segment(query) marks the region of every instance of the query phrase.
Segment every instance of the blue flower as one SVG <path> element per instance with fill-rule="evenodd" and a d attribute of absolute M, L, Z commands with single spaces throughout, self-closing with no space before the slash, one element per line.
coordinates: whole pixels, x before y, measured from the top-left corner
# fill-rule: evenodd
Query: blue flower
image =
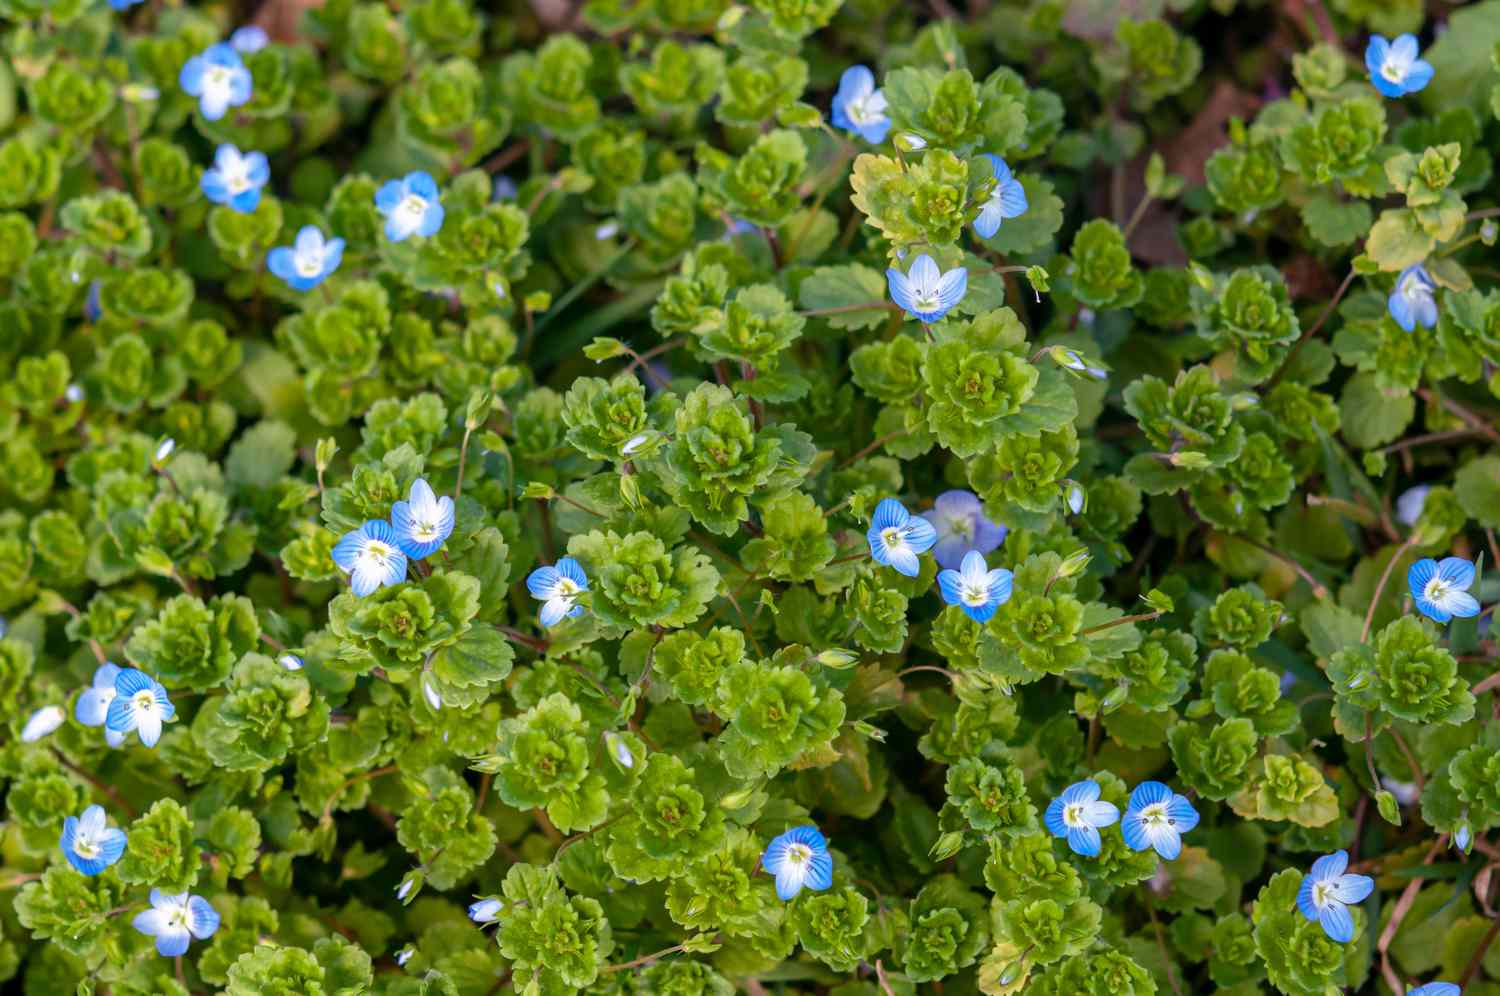
<path fill-rule="evenodd" d="M 1414 264 L 1402 270 L 1388 298 L 1388 313 L 1404 331 L 1412 332 L 1419 323 L 1425 328 L 1434 328 L 1438 319 L 1438 311 L 1435 299 L 1436 285 L 1422 264 Z"/>
<path fill-rule="evenodd" d="M 912 317 L 926 324 L 939 320 L 961 301 L 967 290 L 967 270 L 961 266 L 942 273 L 931 256 L 925 253 L 916 257 L 906 275 L 891 267 L 886 272 L 889 290 L 893 300 Z"/>
<path fill-rule="evenodd" d="M 1132 792 L 1121 825 L 1124 840 L 1132 850 L 1142 851 L 1151 846 L 1163 859 L 1172 860 L 1179 856 L 1181 849 L 1181 835 L 1195 828 L 1201 818 L 1186 796 L 1173 793 L 1169 787 L 1155 780 L 1140 783 Z"/>
<path fill-rule="evenodd" d="M 238 53 L 229 45 L 217 42 L 202 53 L 187 60 L 180 71 L 179 83 L 184 92 L 199 99 L 200 112 L 208 121 L 220 120 L 231 106 L 241 106 L 250 100 L 252 92 L 252 77 Z"/>
<path fill-rule="evenodd" d="M 382 587 L 395 585 L 405 581 L 407 573 L 407 556 L 400 547 L 395 529 L 385 520 L 368 520 L 358 529 L 346 533 L 332 549 L 332 559 L 341 570 L 350 575 L 351 588 L 354 594 L 361 597 L 368 595 Z"/>
<path fill-rule="evenodd" d="M 983 238 L 991 238 L 999 229 L 1003 221 L 1019 217 L 1027 211 L 1028 204 L 1024 188 L 1013 176 L 1009 167 L 1000 157 L 987 153 L 983 155 L 991 164 L 996 186 L 973 223 L 975 231 Z"/>
<path fill-rule="evenodd" d="M 544 602 L 539 614 L 541 625 L 551 627 L 566 617 L 577 616 L 583 612 L 583 606 L 575 604 L 582 592 L 589 591 L 589 582 L 582 567 L 577 560 L 569 556 L 564 556 L 553 566 L 543 566 L 534 570 L 527 578 L 527 586 L 533 597 Z"/>
<path fill-rule="evenodd" d="M 1307 919 L 1319 922 L 1329 938 L 1342 943 L 1350 941 L 1354 935 L 1353 921 L 1347 906 L 1362 902 L 1373 890 L 1375 882 L 1368 876 L 1346 874 L 1348 859 L 1346 851 L 1340 850 L 1332 854 L 1318 858 L 1313 865 L 1310 873 L 1303 877 L 1297 899 L 1298 908 Z"/>
<path fill-rule="evenodd" d="M 976 551 L 984 555 L 998 547 L 1007 535 L 1007 527 L 993 522 L 985 516 L 982 503 L 973 492 L 962 490 L 949 490 L 939 495 L 934 503 L 934 507 L 920 514 L 934 527 L 937 539 L 932 551 L 940 567 L 952 570 L 958 569 L 969 552 Z"/>
<path fill-rule="evenodd" d="M 396 952 L 393 956 L 398 965 L 404 967 L 405 965 L 415 953 L 415 948 L 408 944 Z"/>
<path fill-rule="evenodd" d="M 155 938 L 155 945 L 160 956 L 175 957 L 186 952 L 193 937 L 204 941 L 216 932 L 220 922 L 219 913 L 202 897 L 185 892 L 173 895 L 163 894 L 160 889 L 152 888 L 149 898 L 152 908 L 137 915 L 131 925 L 141 933 Z"/>
<path fill-rule="evenodd" d="M 24 743 L 31 743 L 39 741 L 57 730 L 66 721 L 66 711 L 59 705 L 49 705 L 34 711 L 27 720 L 20 735 L 20 740 Z"/>
<path fill-rule="evenodd" d="M 1414 527 L 1422 514 L 1427 497 L 1431 490 L 1431 485 L 1417 485 L 1405 491 L 1396 500 L 1396 517 L 1397 521 L 1408 527 Z"/>
<path fill-rule="evenodd" d="M 248 54 L 258 51 L 266 46 L 269 42 L 269 37 L 266 31 L 258 26 L 250 25 L 239 28 L 231 34 L 229 41 L 230 47 L 243 54 Z"/>
<path fill-rule="evenodd" d="M 832 884 L 832 860 L 825 838 L 815 826 L 807 825 L 791 829 L 773 839 L 764 851 L 761 861 L 762 868 L 775 877 L 777 896 L 784 901 L 792 899 L 805 887 L 814 891 L 827 890 Z"/>
<path fill-rule="evenodd" d="M 1004 568 L 988 569 L 984 555 L 976 551 L 971 551 L 964 556 L 960 570 L 945 569 L 939 572 L 937 579 L 942 597 L 947 604 L 960 606 L 968 616 L 980 623 L 988 621 L 1002 604 L 1011 597 L 1012 572 Z"/>
<path fill-rule="evenodd" d="M 123 830 L 108 827 L 105 809 L 98 805 L 91 805 L 78 817 L 69 816 L 65 819 L 60 841 L 64 856 L 73 867 L 86 876 L 97 875 L 120 859 L 125 850 L 127 837 Z"/>
<path fill-rule="evenodd" d="M 1466 818 L 1458 827 L 1453 836 L 1453 845 L 1464 854 L 1469 854 L 1472 843 L 1472 830 Z"/>
<path fill-rule="evenodd" d="M 1468 591 L 1476 577 L 1475 565 L 1459 557 L 1448 557 L 1439 562 L 1427 557 L 1411 565 L 1408 574 L 1409 589 L 1416 606 L 1421 613 L 1440 623 L 1447 623 L 1452 617 L 1466 618 L 1478 615 L 1480 608 L 1478 601 Z"/>
<path fill-rule="evenodd" d="M 469 918 L 476 923 L 485 924 L 497 921 L 504 906 L 503 900 L 493 897 L 488 897 L 470 904 L 468 911 Z"/>
<path fill-rule="evenodd" d="M 872 557 L 878 564 L 891 566 L 904 575 L 915 578 L 920 572 L 918 555 L 932 548 L 937 540 L 937 533 L 931 522 L 923 518 L 911 516 L 900 502 L 892 498 L 885 498 L 877 505 L 867 535 Z"/>
<path fill-rule="evenodd" d="M 137 4 L 143 2 L 143 0 L 109 0 L 109 5 L 116 11 L 124 11 Z"/>
<path fill-rule="evenodd" d="M 887 101 L 882 91 L 876 88 L 873 73 L 864 65 L 855 65 L 845 70 L 841 77 L 839 87 L 832 100 L 831 115 L 833 126 L 856 133 L 874 145 L 883 142 L 891 126 Z"/>
<path fill-rule="evenodd" d="M 429 237 L 441 230 L 444 219 L 444 211 L 436 184 L 428 172 L 411 172 L 401 179 L 388 181 L 375 194 L 376 207 L 386 219 L 384 230 L 386 237 L 393 242 L 400 242 L 413 235 Z"/>
<path fill-rule="evenodd" d="M 304 661 L 300 656 L 289 653 L 280 655 L 277 659 L 278 663 L 286 670 L 291 671 L 299 671 L 303 669 L 304 665 Z"/>
<path fill-rule="evenodd" d="M 262 189 L 270 179 L 270 171 L 266 156 L 258 151 L 244 154 L 233 144 L 223 144 L 217 147 L 214 167 L 204 172 L 199 185 L 207 198 L 214 203 L 226 205 L 241 213 L 252 213 L 259 204 Z"/>
<path fill-rule="evenodd" d="M 1419 50 L 1417 39 L 1411 34 L 1402 34 L 1392 43 L 1379 34 L 1371 36 L 1366 50 L 1365 59 L 1372 83 L 1380 93 L 1393 99 L 1423 90 L 1433 77 L 1435 71 L 1429 63 L 1418 58 Z"/>
<path fill-rule="evenodd" d="M 1440 981 L 1435 981 L 1407 990 L 1406 996 L 1461 996 L 1461 990 L 1459 986 L 1452 983 Z"/>
<path fill-rule="evenodd" d="M 1066 838 L 1070 848 L 1082 856 L 1095 857 L 1100 853 L 1102 842 L 1098 829 L 1114 824 L 1119 818 L 1119 809 L 1109 802 L 1100 800 L 1101 789 L 1097 782 L 1090 779 L 1072 784 L 1050 803 L 1045 814 L 1045 824 L 1055 837 Z"/>
<path fill-rule="evenodd" d="M 160 682 L 138 669 L 125 667 L 116 675 L 115 692 L 107 707 L 106 730 L 123 736 L 134 730 L 145 747 L 154 747 L 160 736 L 163 723 L 172 719 L 175 714 L 175 706 L 170 702 L 166 689 Z"/>
<path fill-rule="evenodd" d="M 341 238 L 326 239 L 317 227 L 309 225 L 300 229 L 292 247 L 279 247 L 272 249 L 268 255 L 268 269 L 298 291 L 306 291 L 317 285 L 339 267 L 345 243 Z"/>
<path fill-rule="evenodd" d="M 445 495 L 439 499 L 425 479 L 419 478 L 411 485 L 408 501 L 396 501 L 392 506 L 391 519 L 398 544 L 407 557 L 420 560 L 435 552 L 443 544 L 453 531 L 455 520 L 454 504 L 452 498 Z"/>
<path fill-rule="evenodd" d="M 91 686 L 83 691 L 75 705 L 75 717 L 83 726 L 106 726 L 109 706 L 116 696 L 116 682 L 121 669 L 112 662 L 105 662 L 96 669 Z M 117 732 L 106 727 L 105 732 L 106 741 L 112 747 L 118 747 L 125 741 L 124 731 Z"/>

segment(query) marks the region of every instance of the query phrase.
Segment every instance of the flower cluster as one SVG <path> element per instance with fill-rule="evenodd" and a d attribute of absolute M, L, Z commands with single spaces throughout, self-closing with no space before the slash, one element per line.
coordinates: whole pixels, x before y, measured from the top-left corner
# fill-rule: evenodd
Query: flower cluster
<path fill-rule="evenodd" d="M 455 520 L 454 502 L 450 496 L 437 497 L 425 479 L 418 478 L 411 485 L 407 500 L 393 502 L 389 520 L 369 520 L 344 535 L 332 549 L 331 556 L 338 568 L 349 576 L 351 589 L 357 596 L 366 596 L 382 587 L 397 585 L 407 580 L 408 561 L 421 561 L 441 548 L 453 531 Z"/>

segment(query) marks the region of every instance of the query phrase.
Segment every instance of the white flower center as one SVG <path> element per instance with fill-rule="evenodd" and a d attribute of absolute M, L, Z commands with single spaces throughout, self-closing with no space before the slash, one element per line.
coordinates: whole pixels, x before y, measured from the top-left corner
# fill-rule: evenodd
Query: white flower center
<path fill-rule="evenodd" d="M 1440 577 L 1434 576 L 1426 585 L 1423 590 L 1424 599 L 1436 603 L 1441 603 L 1446 600 L 1451 590 L 1450 584 Z"/>
<path fill-rule="evenodd" d="M 1414 276 L 1409 276 L 1406 280 L 1402 289 L 1403 296 L 1409 301 L 1414 303 L 1423 299 L 1432 297 L 1432 290 L 1422 281 Z"/>
<path fill-rule="evenodd" d="M 413 221 L 420 220 L 426 209 L 427 203 L 425 199 L 416 195 L 408 195 L 399 204 L 397 210 L 405 214 Z"/>
<path fill-rule="evenodd" d="M 872 94 L 850 99 L 845 106 L 845 114 L 851 122 L 861 126 L 869 124 L 879 116 L 871 111 L 868 105 Z"/>
<path fill-rule="evenodd" d="M 986 585 L 972 585 L 965 583 L 962 587 L 960 594 L 961 599 L 967 606 L 978 607 L 986 605 L 989 600 L 989 591 Z"/>
<path fill-rule="evenodd" d="M 238 194 L 250 189 L 252 185 L 248 177 L 248 171 L 242 162 L 234 169 L 224 171 L 224 183 L 231 193 Z"/>
<path fill-rule="evenodd" d="M 133 711 L 149 715 L 155 711 L 156 705 L 155 695 L 149 690 L 144 690 L 133 694 L 131 701 Z"/>
<path fill-rule="evenodd" d="M 1142 822 L 1149 826 L 1175 826 L 1175 819 L 1167 815 L 1166 803 L 1155 803 L 1142 808 L 1140 815 Z"/>
<path fill-rule="evenodd" d="M 371 540 L 365 547 L 364 556 L 378 567 L 384 567 L 393 549 L 383 542 Z"/>
<path fill-rule="evenodd" d="M 901 548 L 904 544 L 904 536 L 902 530 L 898 527 L 888 527 L 881 532 L 881 539 L 888 551 L 893 551 Z"/>
<path fill-rule="evenodd" d="M 295 266 L 299 275 L 308 278 L 316 277 L 321 273 L 323 265 L 322 252 L 298 253 L 295 260 Z"/>
<path fill-rule="evenodd" d="M 1381 67 L 1381 74 L 1387 80 L 1393 83 L 1401 83 L 1407 74 L 1408 66 L 1403 62 L 1393 57 L 1388 57 Z"/>
<path fill-rule="evenodd" d="M 416 538 L 425 542 L 434 540 L 438 537 L 439 529 L 437 523 L 433 521 L 414 522 L 413 529 L 413 534 Z"/>
<path fill-rule="evenodd" d="M 168 922 L 171 927 L 175 929 L 185 929 L 188 927 L 190 918 L 188 908 L 184 905 L 174 905 L 168 913 Z"/>
<path fill-rule="evenodd" d="M 1084 817 L 1085 807 L 1081 804 L 1072 804 L 1064 807 L 1063 817 L 1064 823 L 1071 827 L 1083 827 L 1088 825 Z"/>
<path fill-rule="evenodd" d="M 568 578 L 560 576 L 554 586 L 553 593 L 553 597 L 571 600 L 577 597 L 581 590 L 575 582 Z"/>
<path fill-rule="evenodd" d="M 947 529 L 951 535 L 972 541 L 974 530 L 974 524 L 972 520 L 966 517 L 948 517 L 947 522 Z"/>
<path fill-rule="evenodd" d="M 75 835 L 73 847 L 74 852 L 82 859 L 92 859 L 98 856 L 101 848 L 84 831 L 80 830 Z"/>
<path fill-rule="evenodd" d="M 936 291 L 933 291 L 926 294 L 920 294 L 914 297 L 914 302 L 916 306 L 915 310 L 921 312 L 931 312 L 939 310 L 941 306 L 941 301 Z"/>
<path fill-rule="evenodd" d="M 801 865 L 807 862 L 811 858 L 812 854 L 811 850 L 807 845 L 799 843 L 795 843 L 787 846 L 786 859 L 789 863 L 796 865 Z"/>
<path fill-rule="evenodd" d="M 1321 908 L 1329 905 L 1333 892 L 1333 883 L 1329 882 L 1319 882 L 1314 885 L 1312 898 L 1315 906 Z"/>

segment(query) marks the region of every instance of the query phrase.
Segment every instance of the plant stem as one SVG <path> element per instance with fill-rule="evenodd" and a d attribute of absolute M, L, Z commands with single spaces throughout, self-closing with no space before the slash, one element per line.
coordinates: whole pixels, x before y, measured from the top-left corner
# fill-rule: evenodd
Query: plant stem
<path fill-rule="evenodd" d="M 87 781 L 122 809 L 133 820 L 137 815 L 137 810 L 112 786 L 108 785 L 89 772 L 82 769 L 73 763 L 54 747 L 51 751 L 64 766 Z"/>
<path fill-rule="evenodd" d="M 1304 331 L 1273 375 L 1266 383 L 1265 392 L 1275 387 L 1290 366 L 1292 361 L 1308 339 L 1315 335 L 1332 315 L 1341 299 L 1347 291 L 1356 275 L 1352 267 L 1333 296 L 1315 321 L 1313 325 Z"/>
<path fill-rule="evenodd" d="M 873 452 L 892 440 L 903 437 L 910 434 L 911 429 L 900 429 L 884 435 L 856 453 L 838 466 L 839 470 L 854 463 Z"/>
<path fill-rule="evenodd" d="M 1077 634 L 1081 636 L 1087 636 L 1123 625 L 1137 622 L 1153 620 L 1163 614 L 1159 611 L 1142 613 L 1126 616 L 1092 627 L 1082 630 Z"/>

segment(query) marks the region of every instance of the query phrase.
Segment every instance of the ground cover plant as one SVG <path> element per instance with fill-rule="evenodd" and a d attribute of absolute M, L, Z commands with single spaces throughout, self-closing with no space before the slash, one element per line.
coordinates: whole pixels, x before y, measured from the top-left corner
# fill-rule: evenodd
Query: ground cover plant
<path fill-rule="evenodd" d="M 1270 994 L 1500 995 L 1500 669 L 1489 616 L 1500 595 L 1500 177 L 1500 0 L 971 0 L 536 0 L 327 0 L 323 4 L 0 0 L 0 456 L 0 983 L 26 994 L 425 994 Z"/>

